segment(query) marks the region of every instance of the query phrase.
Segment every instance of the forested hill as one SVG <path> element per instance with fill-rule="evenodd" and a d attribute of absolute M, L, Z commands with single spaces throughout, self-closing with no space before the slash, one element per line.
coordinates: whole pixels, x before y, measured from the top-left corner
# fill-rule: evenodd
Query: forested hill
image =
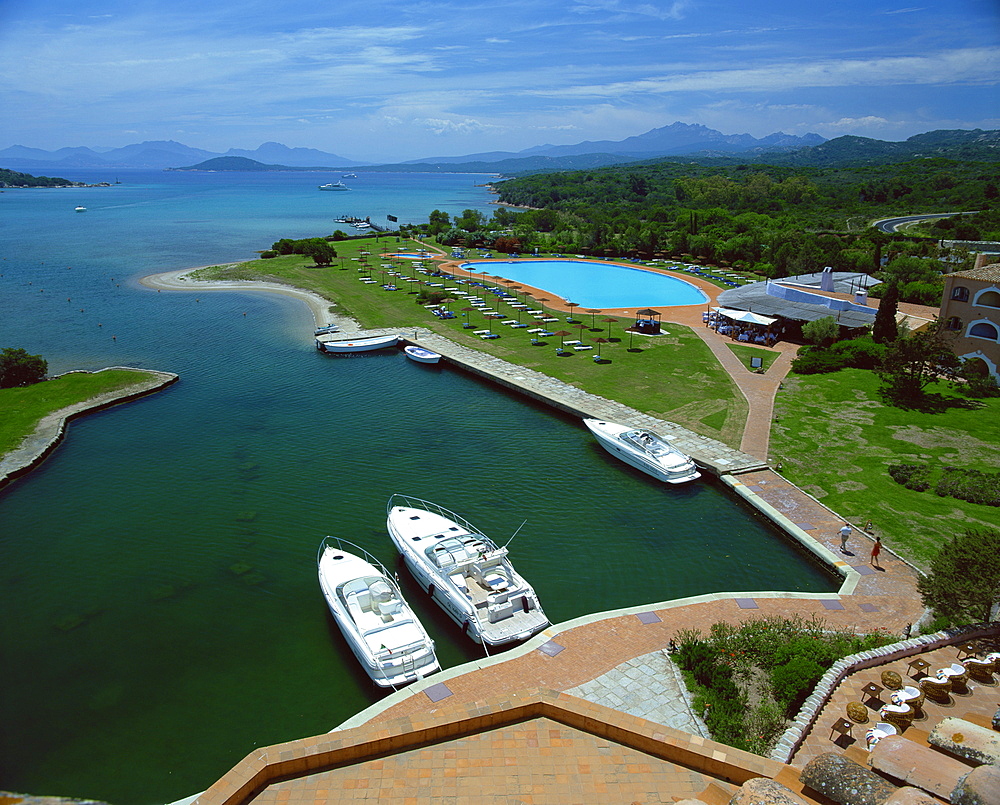
<path fill-rule="evenodd" d="M 705 210 L 718 208 L 730 214 L 755 213 L 783 219 L 811 229 L 849 230 L 852 217 L 864 220 L 893 215 L 927 212 L 983 210 L 996 205 L 999 180 L 993 164 L 940 159 L 922 159 L 897 164 L 843 168 L 804 168 L 770 165 L 706 165 L 661 161 L 580 171 L 538 174 L 495 183 L 501 204 L 548 209 L 589 220 L 607 219 L 633 223 L 674 221 L 679 210 Z"/>
<path fill-rule="evenodd" d="M 167 168 L 168 171 L 205 171 L 228 172 L 260 172 L 283 171 L 307 171 L 316 169 L 265 164 L 249 158 L 230 156 L 213 158 L 191 166 L 175 168 Z"/>
<path fill-rule="evenodd" d="M 36 176 L 0 168 L 0 188 L 56 187 L 79 186 L 80 183 L 75 183 L 63 178 L 56 177 Z"/>
<path fill-rule="evenodd" d="M 994 130 L 939 130 L 916 135 L 900 143 L 853 136 L 843 136 L 818 145 L 787 154 L 758 157 L 753 161 L 766 161 L 777 165 L 823 167 L 845 167 L 869 164 L 888 164 L 915 159 L 932 158 L 945 158 L 964 161 L 1000 161 L 1000 131 Z"/>

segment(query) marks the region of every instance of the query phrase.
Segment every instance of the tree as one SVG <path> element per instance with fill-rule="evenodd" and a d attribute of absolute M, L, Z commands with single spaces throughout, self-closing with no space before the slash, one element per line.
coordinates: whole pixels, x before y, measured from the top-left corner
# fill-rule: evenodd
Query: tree
<path fill-rule="evenodd" d="M 450 217 L 448 213 L 435 209 L 430 213 L 429 217 L 428 232 L 433 235 L 440 234 L 451 227 Z"/>
<path fill-rule="evenodd" d="M 834 342 L 839 334 L 840 326 L 832 316 L 828 316 L 817 320 L 805 323 L 802 327 L 802 333 L 804 338 L 811 343 L 818 345 L 828 345 Z"/>
<path fill-rule="evenodd" d="M 877 371 L 883 383 L 882 392 L 888 399 L 898 402 L 920 400 L 926 386 L 933 381 L 942 379 L 954 382 L 959 376 L 961 362 L 950 347 L 940 323 L 936 323 L 929 328 L 899 339 L 889 345 L 882 363 Z"/>
<path fill-rule="evenodd" d="M 943 546 L 932 561 L 929 574 L 918 580 L 918 588 L 924 604 L 935 612 L 957 624 L 990 621 L 993 607 L 1000 601 L 1000 531 L 993 529 L 968 529 L 960 536 L 955 537 Z"/>
<path fill-rule="evenodd" d="M 329 266 L 337 256 L 336 250 L 327 242 L 320 240 L 318 242 L 309 244 L 306 248 L 305 254 L 312 257 L 316 265 L 323 266 Z"/>
<path fill-rule="evenodd" d="M 0 388 L 8 388 L 29 385 L 44 380 L 47 373 L 47 362 L 41 356 L 30 355 L 22 348 L 9 347 L 0 351 Z"/>
<path fill-rule="evenodd" d="M 872 336 L 876 343 L 890 343 L 896 341 L 898 334 L 896 315 L 898 307 L 899 294 L 898 287 L 895 281 L 889 281 L 885 295 L 881 298 L 873 325 Z"/>

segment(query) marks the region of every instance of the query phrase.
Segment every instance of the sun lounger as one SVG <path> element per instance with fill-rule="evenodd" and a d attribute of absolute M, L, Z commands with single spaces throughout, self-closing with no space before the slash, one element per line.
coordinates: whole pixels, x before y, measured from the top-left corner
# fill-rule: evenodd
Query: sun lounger
<path fill-rule="evenodd" d="M 593 346 L 587 345 L 578 344 L 574 346 L 574 350 L 580 351 L 593 349 Z"/>
<path fill-rule="evenodd" d="M 549 337 L 554 336 L 555 333 L 553 331 L 544 330 L 540 332 L 539 331 L 539 336 L 542 337 Z"/>
<path fill-rule="evenodd" d="M 502 324 L 507 325 L 512 325 L 517 324 L 517 320 L 512 319 L 508 319 L 501 322 Z"/>
<path fill-rule="evenodd" d="M 565 340 L 567 341 L 563 341 L 564 345 L 568 345 L 573 346 L 578 345 L 582 343 L 580 340 Z"/>
<path fill-rule="evenodd" d="M 540 327 L 536 327 L 528 330 L 528 332 L 533 333 L 539 333 L 541 332 L 545 329 Z"/>
<path fill-rule="evenodd" d="M 479 336 L 483 339 L 495 339 L 500 337 L 499 334 L 495 333 L 489 333 Z"/>
<path fill-rule="evenodd" d="M 491 331 L 487 329 L 481 329 L 483 330 L 478 330 L 474 331 L 474 334 L 479 335 L 490 333 Z"/>
<path fill-rule="evenodd" d="M 559 320 L 555 317 L 544 317 L 540 320 L 547 323 L 551 322 L 555 322 Z"/>
<path fill-rule="evenodd" d="M 529 327 L 527 326 L 529 325 L 522 323 L 514 323 L 510 325 L 510 326 L 515 329 L 520 329 Z"/>

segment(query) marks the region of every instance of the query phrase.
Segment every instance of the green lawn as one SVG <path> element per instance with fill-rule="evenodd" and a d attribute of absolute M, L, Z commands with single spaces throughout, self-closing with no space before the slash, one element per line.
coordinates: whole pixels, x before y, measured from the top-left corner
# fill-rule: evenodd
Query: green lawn
<path fill-rule="evenodd" d="M 85 373 L 74 373 L 25 387 L 0 389 L 0 456 L 20 446 L 24 438 L 32 433 L 41 419 L 50 413 L 108 392 L 129 387 L 149 377 L 149 373 L 135 370 L 121 370 L 115 369 L 93 374 Z"/>
<path fill-rule="evenodd" d="M 760 357 L 762 362 L 761 367 L 766 372 L 774 361 L 779 357 L 780 353 L 775 351 L 737 344 L 725 344 L 732 351 L 745 367 L 751 370 L 751 359 L 755 357 Z"/>
<path fill-rule="evenodd" d="M 926 563 L 943 540 L 969 527 L 1000 527 L 1000 509 L 937 496 L 933 490 L 914 492 L 898 484 L 887 474 L 888 464 L 933 462 L 994 472 L 1000 469 L 1000 398 L 974 402 L 976 407 L 948 407 L 941 413 L 924 413 L 885 406 L 876 394 L 880 380 L 871 372 L 853 369 L 827 374 L 789 377 L 777 396 L 770 454 L 781 459 L 785 476 L 840 514 L 863 526 L 869 518 L 888 545 L 920 563 Z M 943 384 L 931 390 L 946 399 L 969 402 Z"/>
<path fill-rule="evenodd" d="M 440 320 L 416 302 L 415 293 L 408 292 L 421 284 L 397 282 L 400 291 L 383 291 L 380 250 L 387 245 L 394 250 L 411 251 L 419 245 L 410 241 L 397 242 L 394 238 L 370 238 L 335 243 L 339 258 L 331 267 L 319 268 L 302 256 L 289 256 L 200 270 L 196 276 L 206 279 L 240 279 L 277 280 L 318 292 L 336 303 L 335 311 L 351 315 L 365 327 L 427 328 L 454 341 L 544 373 L 595 394 L 610 398 L 738 448 L 747 416 L 746 400 L 700 338 L 686 326 L 666 324 L 667 334 L 659 337 L 630 336 L 623 331 L 631 319 L 618 319 L 610 323 L 579 310 L 574 324 L 562 313 L 559 321 L 545 325 L 554 332 L 565 331 L 568 335 L 543 338 L 543 345 L 531 345 L 532 334 L 490 320 L 458 299 L 448 305 L 456 314 L 455 320 Z M 573 352 L 562 358 L 555 353 L 562 340 L 578 339 L 595 347 L 592 351 Z M 482 291 L 490 307 L 516 320 L 517 311 Z M 471 331 L 490 328 L 502 336 L 497 340 L 482 340 Z M 367 285 L 359 279 L 368 274 L 363 258 L 380 284 Z M 408 260 L 394 262 L 415 277 Z M 522 314 L 522 321 L 540 326 L 533 318 Z M 545 304 L 528 297 L 527 302 L 538 308 Z M 609 343 L 594 343 L 595 338 L 609 339 Z M 603 363 L 594 361 L 599 348 Z M 471 288 L 448 282 L 449 287 Z M 465 321 L 475 326 L 463 329 Z"/>

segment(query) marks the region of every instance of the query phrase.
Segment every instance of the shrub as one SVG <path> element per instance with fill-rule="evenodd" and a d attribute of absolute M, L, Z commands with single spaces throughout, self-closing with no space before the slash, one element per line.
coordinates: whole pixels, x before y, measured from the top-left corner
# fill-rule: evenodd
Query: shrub
<path fill-rule="evenodd" d="M 889 465 L 888 472 L 893 480 L 909 489 L 920 492 L 925 491 L 930 487 L 929 479 L 930 473 L 930 467 L 912 464 L 902 464 L 900 465 Z"/>
<path fill-rule="evenodd" d="M 845 360 L 845 366 L 862 369 L 873 370 L 880 365 L 884 357 L 886 349 L 885 345 L 876 343 L 869 337 L 839 341 L 831 347 L 829 351 Z"/>
<path fill-rule="evenodd" d="M 847 367 L 847 362 L 843 356 L 839 355 L 828 348 L 820 348 L 815 347 L 803 349 L 800 353 L 792 362 L 791 369 L 796 374 L 813 374 L 834 372 Z"/>
<path fill-rule="evenodd" d="M 825 671 L 824 667 L 814 660 L 801 656 L 795 656 L 786 663 L 774 669 L 771 674 L 771 684 L 778 703 L 783 706 L 787 714 L 792 716 L 806 696 L 815 686 Z"/>
<path fill-rule="evenodd" d="M 270 250 L 264 250 L 260 252 L 261 259 L 270 259 L 274 258 L 278 256 L 278 252 L 274 250 L 268 249 Z"/>

